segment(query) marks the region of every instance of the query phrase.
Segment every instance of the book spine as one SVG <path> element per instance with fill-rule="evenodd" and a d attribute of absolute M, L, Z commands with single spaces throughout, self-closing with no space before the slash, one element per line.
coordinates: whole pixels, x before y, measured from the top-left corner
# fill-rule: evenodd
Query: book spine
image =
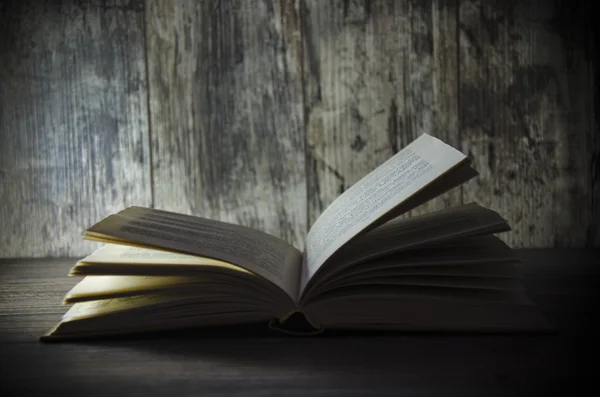
<path fill-rule="evenodd" d="M 298 310 L 296 309 L 291 311 L 287 314 L 286 315 L 279 319 L 280 324 L 282 324 L 295 314 L 301 314 L 312 327 L 316 329 L 321 329 L 321 326 L 317 324 L 311 320 L 307 313 L 302 310 Z"/>
<path fill-rule="evenodd" d="M 312 321 L 304 311 L 298 310 L 292 310 L 284 316 L 280 318 L 273 318 L 268 324 L 270 329 L 292 335 L 299 336 L 309 336 L 322 333 L 324 330 L 321 326 Z"/>

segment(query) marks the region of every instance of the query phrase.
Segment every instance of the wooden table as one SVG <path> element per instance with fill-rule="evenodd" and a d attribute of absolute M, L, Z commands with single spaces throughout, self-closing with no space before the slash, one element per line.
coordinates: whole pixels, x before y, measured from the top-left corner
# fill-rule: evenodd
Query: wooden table
<path fill-rule="evenodd" d="M 594 339 L 600 269 L 596 264 L 597 250 L 520 250 L 524 262 L 521 267 L 526 286 L 540 309 L 558 329 L 558 335 L 464 335 L 340 334 L 311 338 L 299 338 L 277 335 L 251 326 L 243 328 L 165 333 L 65 344 L 40 344 L 37 338 L 56 322 L 65 310 L 60 304 L 63 294 L 78 280 L 66 278 L 66 274 L 75 259 L 0 260 L 0 365 L 2 395 L 26 394 L 100 396 L 144 394 L 149 395 L 170 394 L 174 396 L 239 393 L 245 395 L 413 395 L 458 395 L 463 396 L 528 395 L 584 394 L 583 387 L 591 383 L 596 362 L 586 363 L 585 359 L 596 359 L 598 350 L 594 345 Z"/>

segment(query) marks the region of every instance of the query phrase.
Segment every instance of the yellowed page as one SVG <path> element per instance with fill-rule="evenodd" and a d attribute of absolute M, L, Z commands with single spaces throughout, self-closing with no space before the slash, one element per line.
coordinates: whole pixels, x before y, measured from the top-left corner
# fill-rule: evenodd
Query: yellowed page
<path fill-rule="evenodd" d="M 175 265 L 206 266 L 215 267 L 237 271 L 250 274 L 251 272 L 239 266 L 215 259 L 160 250 L 137 247 L 117 244 L 107 243 L 77 263 L 76 267 L 84 266 L 87 264 L 120 264 L 132 266 L 139 265 Z"/>
<path fill-rule="evenodd" d="M 170 287 L 176 287 L 200 281 L 200 277 L 174 276 L 87 276 L 71 289 L 65 296 L 65 300 L 90 296 L 99 296 L 116 293 L 144 291 L 148 290 L 167 289 Z"/>
<path fill-rule="evenodd" d="M 310 229 L 306 239 L 305 256 L 302 271 L 300 293 L 302 293 L 308 282 L 326 260 L 343 245 L 371 224 L 464 160 L 466 156 L 438 139 L 423 133 L 421 136 L 343 193 L 325 210 Z"/>
<path fill-rule="evenodd" d="M 89 228 L 85 235 L 86 239 L 102 241 L 109 239 L 118 244 L 124 242 L 154 248 L 206 257 L 237 265 L 273 283 L 295 300 L 298 294 L 301 259 L 301 253 L 290 244 L 274 236 L 249 228 L 224 222 L 142 207 L 130 207 L 106 218 Z"/>
<path fill-rule="evenodd" d="M 129 310 L 146 306 L 173 301 L 180 299 L 179 297 L 170 295 L 163 295 L 157 294 L 155 295 L 140 295 L 129 297 L 125 297 L 76 303 L 63 315 L 62 320 L 69 320 L 87 317 L 93 317 L 124 310 Z"/>
<path fill-rule="evenodd" d="M 221 314 L 225 315 L 232 311 L 261 311 L 268 312 L 268 308 L 264 309 L 255 302 L 244 302 L 224 301 L 221 295 L 213 305 L 207 305 L 207 300 L 211 299 L 209 294 L 206 299 L 197 297 L 167 293 L 158 293 L 147 295 L 139 295 L 74 303 L 62 318 L 62 322 L 88 318 L 98 317 L 121 312 L 126 312 L 127 318 L 140 320 L 142 316 L 157 323 L 170 321 L 176 315 L 181 318 L 205 314 Z M 124 323 L 122 317 L 118 322 L 118 327 L 129 328 L 132 323 Z"/>

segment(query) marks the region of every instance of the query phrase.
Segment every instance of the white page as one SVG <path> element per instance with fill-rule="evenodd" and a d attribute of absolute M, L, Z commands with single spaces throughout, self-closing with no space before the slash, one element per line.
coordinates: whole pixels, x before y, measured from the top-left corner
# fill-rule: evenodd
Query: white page
<path fill-rule="evenodd" d="M 353 237 L 388 212 L 413 195 L 466 158 L 464 154 L 441 141 L 427 134 L 421 136 L 363 178 L 337 198 L 320 216 L 311 228 L 306 239 L 305 254 L 302 272 L 300 293 L 302 293 L 310 279 L 330 256 Z"/>

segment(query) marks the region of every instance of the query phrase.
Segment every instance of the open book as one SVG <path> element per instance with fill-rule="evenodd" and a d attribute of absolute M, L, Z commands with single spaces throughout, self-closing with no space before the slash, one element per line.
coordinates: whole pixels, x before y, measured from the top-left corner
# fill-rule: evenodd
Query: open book
<path fill-rule="evenodd" d="M 273 328 L 292 333 L 316 333 L 330 329 L 341 329 L 464 332 L 541 332 L 553 329 L 527 297 L 514 266 L 519 257 L 494 234 L 510 230 L 506 221 L 495 212 L 472 203 L 416 217 L 400 215 L 478 175 L 465 155 L 436 138 L 423 134 L 342 194 L 324 211 L 308 231 L 303 252 L 277 237 L 249 228 L 219 221 L 147 208 L 129 207 L 96 223 L 86 231 L 84 238 L 105 243 L 102 247 L 76 264 L 69 274 L 86 277 L 65 296 L 65 304 L 73 304 L 59 323 L 41 339 L 58 340 L 169 329 L 263 322 Z M 305 326 L 286 327 L 291 317 L 302 318 Z"/>

